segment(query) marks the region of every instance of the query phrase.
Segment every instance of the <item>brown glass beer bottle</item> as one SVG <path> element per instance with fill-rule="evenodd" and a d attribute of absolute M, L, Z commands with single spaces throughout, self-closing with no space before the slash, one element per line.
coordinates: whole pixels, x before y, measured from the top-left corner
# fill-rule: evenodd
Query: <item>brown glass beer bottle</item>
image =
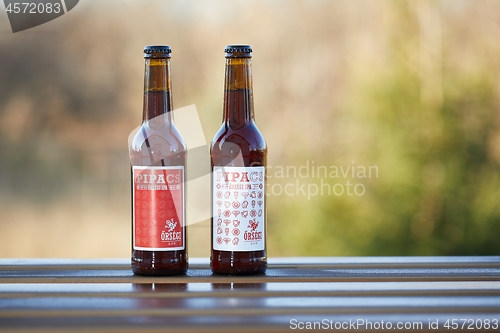
<path fill-rule="evenodd" d="M 265 171 L 267 152 L 265 140 L 255 124 L 254 114 L 251 64 L 252 50 L 249 45 L 228 45 L 225 50 L 226 55 L 224 103 L 222 126 L 215 136 L 211 145 L 212 185 L 212 214 L 211 231 L 212 235 L 211 268 L 214 273 L 232 275 L 244 275 L 264 273 L 267 267 L 266 242 L 266 214 Z"/>
<path fill-rule="evenodd" d="M 186 158 L 186 149 L 184 141 L 174 124 L 170 69 L 171 48 L 167 46 L 145 46 L 145 70 L 144 101 L 142 124 L 132 140 L 130 148 L 130 157 L 132 176 L 132 270 L 135 274 L 148 275 L 170 275 L 186 273 L 188 261 L 186 249 L 185 194 L 184 186 Z"/>

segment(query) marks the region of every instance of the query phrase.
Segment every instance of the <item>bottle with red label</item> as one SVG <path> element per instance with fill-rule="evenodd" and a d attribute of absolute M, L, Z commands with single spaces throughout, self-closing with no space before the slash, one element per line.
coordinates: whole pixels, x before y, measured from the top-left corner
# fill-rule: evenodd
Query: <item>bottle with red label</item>
<path fill-rule="evenodd" d="M 211 268 L 214 273 L 230 275 L 244 275 L 264 273 L 267 267 L 266 240 L 266 217 L 265 172 L 267 148 L 264 138 L 257 128 L 254 116 L 251 63 L 252 51 L 250 45 L 230 45 L 225 48 L 226 56 L 224 101 L 222 125 L 212 141 L 211 148 L 212 182 L 212 214 L 211 231 L 212 235 Z"/>
<path fill-rule="evenodd" d="M 144 103 L 142 124 L 132 140 L 130 148 L 130 156 L 132 180 L 132 270 L 135 274 L 146 275 L 172 275 L 185 273 L 188 266 L 188 259 L 186 249 L 185 183 L 186 147 L 184 141 L 175 125 L 172 113 L 173 109 L 170 68 L 171 48 L 167 46 L 146 46 L 144 50 L 145 66 Z"/>

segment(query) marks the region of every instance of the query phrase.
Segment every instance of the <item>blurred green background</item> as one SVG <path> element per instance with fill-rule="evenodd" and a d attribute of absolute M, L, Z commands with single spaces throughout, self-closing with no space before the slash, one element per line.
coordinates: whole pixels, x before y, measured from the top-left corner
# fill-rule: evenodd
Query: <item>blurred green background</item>
<path fill-rule="evenodd" d="M 42 26 L 12 34 L 3 5 L 0 12 L 0 257 L 128 257 L 130 253 L 130 175 L 127 145 L 128 134 L 141 122 L 143 90 L 143 46 L 151 44 L 171 44 L 174 107 L 196 104 L 208 143 L 221 124 L 225 44 L 250 43 L 254 48 L 253 67 L 256 120 L 269 145 L 268 248 L 270 256 L 405 255 L 500 255 L 500 0 L 406 0 L 168 1 L 82 0 L 71 12 Z M 208 221 L 189 226 L 189 252 L 191 256 L 209 256 L 210 245 Z M 357 172 L 371 166 L 372 175 Z"/>

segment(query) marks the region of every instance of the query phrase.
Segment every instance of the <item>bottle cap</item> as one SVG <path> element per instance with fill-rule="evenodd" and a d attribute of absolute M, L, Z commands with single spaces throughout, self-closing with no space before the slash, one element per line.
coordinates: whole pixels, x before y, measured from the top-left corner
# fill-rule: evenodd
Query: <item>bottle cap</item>
<path fill-rule="evenodd" d="M 226 57 L 236 57 L 234 58 L 243 57 L 251 57 L 252 49 L 250 45 L 243 45 L 236 44 L 232 45 L 227 45 L 224 51 L 226 52 Z"/>
<path fill-rule="evenodd" d="M 170 54 L 172 51 L 169 45 L 149 45 L 144 48 L 145 58 L 170 58 Z"/>

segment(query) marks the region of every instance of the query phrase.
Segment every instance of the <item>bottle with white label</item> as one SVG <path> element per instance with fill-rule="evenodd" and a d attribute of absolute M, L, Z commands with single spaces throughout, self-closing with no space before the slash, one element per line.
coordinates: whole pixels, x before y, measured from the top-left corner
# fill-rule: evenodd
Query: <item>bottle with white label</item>
<path fill-rule="evenodd" d="M 226 56 L 224 106 L 222 126 L 215 136 L 211 145 L 212 185 L 211 260 L 211 268 L 214 273 L 230 275 L 244 275 L 265 273 L 267 266 L 266 241 L 266 218 L 265 171 L 267 152 L 265 140 L 255 124 L 253 98 L 251 64 L 252 50 L 249 45 L 229 45 L 225 48 Z"/>
<path fill-rule="evenodd" d="M 130 151 L 130 156 L 132 179 L 132 270 L 135 274 L 146 275 L 172 275 L 185 273 L 188 266 L 188 260 L 186 248 L 186 234 L 185 191 L 184 187 L 186 158 L 186 147 L 183 139 L 175 125 L 172 113 L 173 109 L 170 70 L 170 57 L 171 50 L 169 46 L 148 46 L 144 48 L 145 57 L 145 72 L 144 103 L 142 124 L 132 140 Z"/>

